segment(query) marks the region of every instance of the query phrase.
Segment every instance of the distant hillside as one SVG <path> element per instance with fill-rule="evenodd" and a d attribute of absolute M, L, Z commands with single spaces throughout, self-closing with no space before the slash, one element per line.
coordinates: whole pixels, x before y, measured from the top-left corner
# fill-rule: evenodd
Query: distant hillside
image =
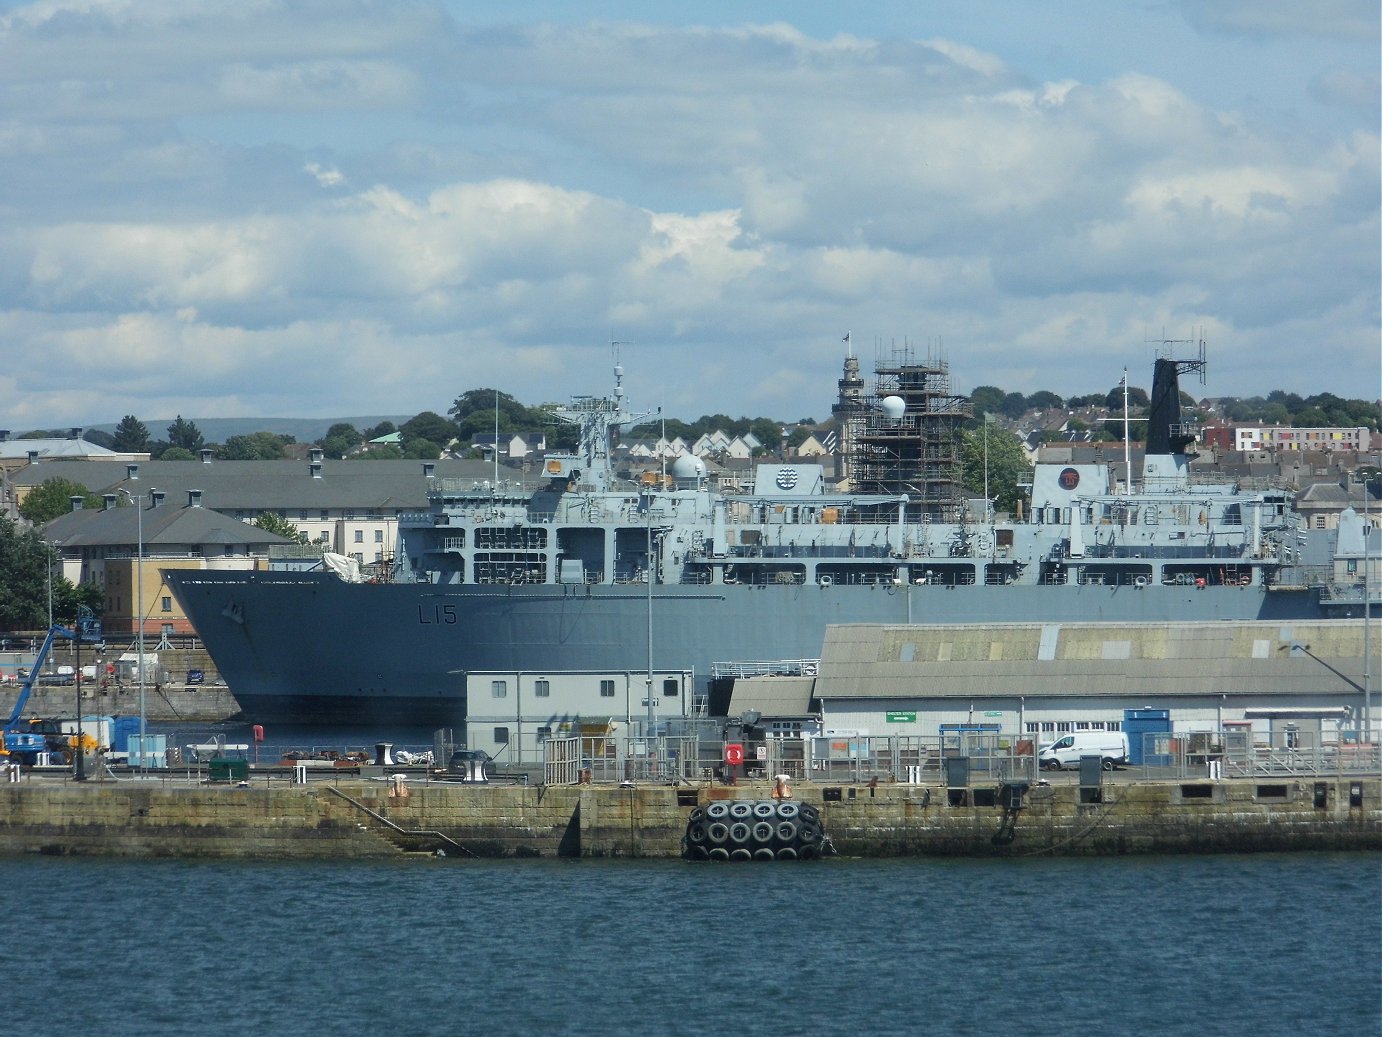
<path fill-rule="evenodd" d="M 397 415 L 327 418 L 198 418 L 184 414 L 184 419 L 195 424 L 208 443 L 222 443 L 232 436 L 247 435 L 262 431 L 292 436 L 297 443 L 310 443 L 322 438 L 331 426 L 340 423 L 348 423 L 363 431 L 388 420 L 400 426 L 415 415 Z M 153 440 L 167 439 L 167 429 L 175 419 L 141 419 Z M 114 434 L 116 424 L 90 425 L 89 428 Z"/>

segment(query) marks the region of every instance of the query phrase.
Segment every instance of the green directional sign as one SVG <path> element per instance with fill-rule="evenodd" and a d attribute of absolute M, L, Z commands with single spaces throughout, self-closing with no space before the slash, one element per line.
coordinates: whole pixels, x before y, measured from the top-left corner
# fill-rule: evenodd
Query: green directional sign
<path fill-rule="evenodd" d="M 889 711 L 885 713 L 887 723 L 911 723 L 916 721 L 917 715 L 915 711 Z"/>
<path fill-rule="evenodd" d="M 1001 717 L 1004 715 L 1003 711 L 985 711 L 983 715 L 986 717 Z"/>

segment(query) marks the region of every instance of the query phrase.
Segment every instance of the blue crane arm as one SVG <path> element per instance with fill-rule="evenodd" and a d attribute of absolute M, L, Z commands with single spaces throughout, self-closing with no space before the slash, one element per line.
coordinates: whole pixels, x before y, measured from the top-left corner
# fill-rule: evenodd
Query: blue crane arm
<path fill-rule="evenodd" d="M 9 734 L 18 724 L 44 662 L 58 637 L 63 637 L 74 641 L 77 635 L 73 630 L 59 625 L 53 625 L 49 630 L 40 648 L 28 675 L 22 683 L 21 689 L 12 712 L 4 726 L 4 733 Z"/>

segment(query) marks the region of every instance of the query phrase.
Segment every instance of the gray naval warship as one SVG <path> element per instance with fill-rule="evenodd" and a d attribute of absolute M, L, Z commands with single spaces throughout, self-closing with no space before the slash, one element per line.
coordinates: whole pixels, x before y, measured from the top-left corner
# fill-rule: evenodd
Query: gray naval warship
<path fill-rule="evenodd" d="M 431 479 L 426 512 L 400 516 L 396 556 L 387 572 L 368 580 L 348 571 L 165 571 L 172 588 L 248 719 L 326 725 L 463 726 L 467 699 L 493 673 L 681 672 L 703 705 L 713 675 L 736 661 L 818 658 L 827 624 L 1299 620 L 1363 614 L 1361 591 L 1343 579 L 1345 546 L 1362 556 L 1362 518 L 1346 511 L 1336 542 L 1301 527 L 1289 491 L 1192 478 L 1194 430 L 1181 420 L 1179 375 L 1205 363 L 1200 360 L 1157 359 L 1141 476 L 1128 481 L 1115 462 L 1036 465 L 1027 510 L 1015 520 L 995 515 L 986 502 L 927 493 L 931 455 L 953 449 L 953 426 L 936 435 L 935 411 L 963 412 L 968 401 L 934 389 L 943 370 L 900 366 L 854 409 L 855 493 L 832 490 L 819 463 L 762 463 L 737 491 L 710 487 L 704 462 L 687 455 L 637 479 L 618 479 L 611 456 L 618 433 L 641 420 L 626 405 L 620 367 L 610 396 L 578 397 L 553 413 L 580 432 L 575 451 L 547 454 L 536 484 Z M 908 481 L 870 480 L 869 457 L 883 470 L 906 467 Z"/>

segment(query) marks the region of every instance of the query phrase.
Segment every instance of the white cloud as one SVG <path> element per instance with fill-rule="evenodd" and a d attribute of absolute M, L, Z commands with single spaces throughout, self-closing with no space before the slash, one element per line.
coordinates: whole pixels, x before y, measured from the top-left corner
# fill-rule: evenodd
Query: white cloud
<path fill-rule="evenodd" d="M 444 411 L 465 388 L 492 383 L 534 402 L 605 387 L 609 335 L 629 342 L 630 391 L 687 418 L 708 411 L 824 416 L 838 374 L 844 328 L 861 348 L 943 349 L 959 389 L 987 382 L 1015 390 L 1093 391 L 1145 357 L 1147 330 L 1207 328 L 1215 392 L 1251 394 L 1279 387 L 1355 395 L 1376 376 L 1378 282 L 1378 141 L 1366 83 L 1337 64 L 1302 65 L 1300 105 L 1328 103 L 1348 129 L 1210 107 L 1190 85 L 1129 66 L 1110 76 L 1072 67 L 1043 80 L 990 40 L 809 33 L 797 24 L 674 27 L 622 24 L 458 26 L 428 4 L 258 2 L 239 6 L 48 1 L 0 16 L 0 211 L 8 227 L 0 258 L 0 327 L 18 368 L 7 425 L 85 423 L 129 413 L 202 415 Z M 1228 36 L 1249 32 L 1250 7 L 1218 3 L 1198 23 Z M 1326 8 L 1327 36 L 1345 39 L 1356 7 Z M 1334 367 L 1289 364 L 1302 345 L 1343 359 Z M 54 372 L 79 363 L 94 387 L 74 389 Z M 1289 13 L 1277 6 L 1251 23 L 1257 34 Z"/>

